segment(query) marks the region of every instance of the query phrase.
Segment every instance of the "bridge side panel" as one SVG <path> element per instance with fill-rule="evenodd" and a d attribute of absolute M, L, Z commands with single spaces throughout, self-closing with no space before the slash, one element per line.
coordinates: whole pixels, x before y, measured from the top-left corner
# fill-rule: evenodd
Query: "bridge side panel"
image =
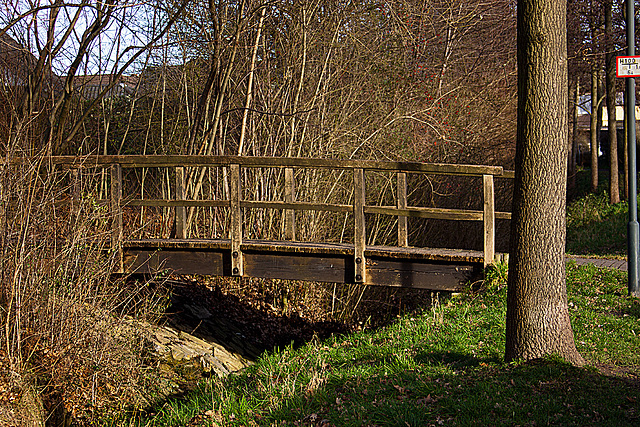
<path fill-rule="evenodd" d="M 181 250 L 172 249 L 168 250 L 152 250 L 146 249 L 126 248 L 124 258 L 125 271 L 130 274 L 134 273 L 143 274 L 155 274 L 164 271 L 177 274 L 202 275 L 225 276 L 231 276 L 231 261 L 229 251 L 221 251 L 209 250 L 205 251 Z"/>
<path fill-rule="evenodd" d="M 451 263 L 428 260 L 369 257 L 367 265 L 368 276 L 366 284 L 372 285 L 448 291 L 459 291 L 465 289 L 469 283 L 482 277 L 482 263 Z M 348 253 L 338 255 L 294 253 L 248 250 L 243 253 L 244 259 L 245 277 L 339 283 L 355 283 L 354 276 L 356 266 L 352 255 Z M 167 248 L 159 250 L 136 248 L 126 248 L 125 253 L 125 268 L 127 273 L 156 273 L 164 271 L 180 274 L 194 274 L 220 276 L 233 276 L 230 251 L 226 249 L 195 250 Z"/>
<path fill-rule="evenodd" d="M 254 252 L 245 252 L 245 275 L 251 277 L 273 279 L 279 279 L 321 282 L 344 283 L 353 282 L 354 272 L 353 259 L 344 257 L 316 254 L 298 254 Z"/>
<path fill-rule="evenodd" d="M 368 284 L 374 285 L 447 291 L 460 291 L 466 289 L 469 283 L 482 278 L 483 267 L 481 263 L 451 263 L 406 259 L 389 259 L 370 257 L 367 265 L 368 279 Z"/>

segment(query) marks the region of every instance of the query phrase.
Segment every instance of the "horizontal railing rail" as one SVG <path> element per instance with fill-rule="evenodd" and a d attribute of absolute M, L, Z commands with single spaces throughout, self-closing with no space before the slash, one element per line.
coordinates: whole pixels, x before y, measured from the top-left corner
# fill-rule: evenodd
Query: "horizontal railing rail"
<path fill-rule="evenodd" d="M 52 164 L 74 167 L 84 167 L 105 166 L 117 164 L 124 168 L 161 167 L 208 167 L 238 165 L 251 168 L 270 167 L 284 168 L 288 167 L 303 168 L 320 168 L 361 169 L 383 171 L 411 172 L 432 174 L 481 176 L 486 175 L 501 176 L 505 173 L 501 166 L 472 165 L 432 163 L 382 161 L 329 159 L 278 157 L 228 156 L 179 155 L 91 155 L 87 156 L 52 156 L 45 159 Z M 21 163 L 29 158 L 14 158 L 11 163 Z"/>

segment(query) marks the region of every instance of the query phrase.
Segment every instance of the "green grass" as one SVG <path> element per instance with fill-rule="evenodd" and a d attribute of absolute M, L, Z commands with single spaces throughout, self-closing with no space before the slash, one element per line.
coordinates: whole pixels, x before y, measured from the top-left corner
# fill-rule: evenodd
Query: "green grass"
<path fill-rule="evenodd" d="M 621 257 L 626 255 L 627 243 L 628 204 L 624 202 L 612 205 L 609 202 L 609 198 L 607 192 L 601 192 L 596 194 L 589 194 L 570 203 L 567 207 L 567 237 L 566 250 L 567 254 L 598 256 Z"/>
<path fill-rule="evenodd" d="M 627 238 L 628 206 L 627 202 L 611 205 L 609 201 L 608 188 L 609 188 L 608 171 L 602 171 L 599 178 L 599 186 L 595 193 L 590 192 L 590 169 L 580 169 L 576 177 L 576 186 L 571 191 L 571 197 L 567 204 L 567 235 L 566 250 L 567 254 L 600 257 L 625 258 L 627 250 Z M 622 186 L 620 195 L 624 195 Z"/>
<path fill-rule="evenodd" d="M 208 378 L 190 395 L 169 401 L 150 412 L 130 418 L 127 423 L 148 426 L 213 425 L 228 426 L 274 425 L 300 426 L 553 425 L 638 425 L 640 421 L 640 337 L 640 307 L 638 301 L 626 296 L 626 278 L 622 272 L 570 264 L 568 268 L 569 303 L 578 349 L 591 364 L 586 368 L 575 368 L 556 358 L 526 363 L 503 363 L 506 267 L 498 266 L 480 293 L 458 295 L 441 301 L 418 315 L 406 315 L 390 326 L 322 341 L 313 341 L 298 349 L 288 348 L 265 355 L 247 370 L 222 380 Z"/>

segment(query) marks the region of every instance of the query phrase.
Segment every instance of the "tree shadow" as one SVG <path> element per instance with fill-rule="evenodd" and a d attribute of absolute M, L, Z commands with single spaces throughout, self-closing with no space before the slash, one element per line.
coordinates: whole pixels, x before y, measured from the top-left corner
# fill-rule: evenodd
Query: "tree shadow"
<path fill-rule="evenodd" d="M 250 296 L 246 298 L 237 296 L 225 290 L 223 286 L 206 284 L 193 278 L 169 281 L 170 303 L 160 321 L 166 325 L 208 341 L 214 341 L 250 360 L 254 360 L 264 353 L 291 346 L 297 348 L 314 339 L 320 340 L 365 328 L 374 329 L 386 326 L 396 321 L 401 313 L 414 312 L 430 307 L 432 292 L 412 289 L 393 289 L 393 293 L 382 302 L 383 297 L 374 292 L 387 290 L 377 288 L 360 300 L 361 319 L 365 317 L 366 321 L 355 319 L 348 321 L 330 320 L 330 314 L 306 316 L 294 310 L 285 311 L 276 309 L 270 304 L 255 300 Z M 310 306 L 309 311 L 322 311 Z M 384 313 L 378 306 L 385 305 Z"/>
<path fill-rule="evenodd" d="M 250 360 L 255 360 L 264 352 L 289 346 L 299 347 L 315 337 L 323 339 L 335 334 L 341 334 L 348 331 L 348 327 L 340 322 L 330 321 L 315 321 L 304 319 L 295 313 L 288 315 L 280 315 L 253 307 L 250 302 L 244 301 L 237 296 L 225 293 L 217 285 L 211 288 L 195 281 L 176 281 L 171 283 L 171 303 L 163 316 L 162 320 L 166 325 L 208 341 L 213 341 L 234 352 Z"/>
<path fill-rule="evenodd" d="M 640 382 L 638 378 L 604 375 L 594 368 L 576 368 L 558 360 L 538 360 L 518 365 L 497 364 L 494 358 L 479 358 L 459 353 L 435 353 L 425 352 L 415 356 L 425 368 L 363 377 L 332 377 L 322 388 L 284 400 L 266 417 L 255 421 L 261 426 L 280 422 L 284 425 L 334 426 L 353 425 L 397 426 L 478 425 L 635 425 L 640 421 Z"/>
<path fill-rule="evenodd" d="M 640 319 L 640 302 L 636 299 L 634 299 L 631 304 L 631 306 L 623 311 L 623 314 L 629 314 L 627 315 L 637 318 L 635 319 Z"/>

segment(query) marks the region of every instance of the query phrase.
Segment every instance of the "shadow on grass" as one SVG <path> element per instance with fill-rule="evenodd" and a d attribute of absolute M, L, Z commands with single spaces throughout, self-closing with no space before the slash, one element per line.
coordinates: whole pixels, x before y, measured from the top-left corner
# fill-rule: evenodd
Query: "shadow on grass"
<path fill-rule="evenodd" d="M 452 369 L 467 369 L 479 367 L 481 363 L 486 364 L 490 363 L 493 364 L 500 363 L 499 358 L 479 358 L 469 354 L 454 352 L 419 352 L 414 358 L 417 363 L 428 365 L 437 365 L 446 366 Z"/>
<path fill-rule="evenodd" d="M 627 314 L 636 318 L 636 319 L 640 319 L 640 301 L 636 300 L 634 300 L 631 305 L 628 309 L 624 310 L 623 314 Z"/>
<path fill-rule="evenodd" d="M 417 356 L 426 368 L 374 376 L 332 378 L 322 387 L 304 395 L 299 395 L 283 401 L 268 415 L 253 419 L 258 425 L 269 425 L 280 422 L 284 425 L 369 425 L 388 426 L 407 425 L 412 426 L 445 425 L 639 425 L 640 383 L 637 378 L 629 379 L 606 376 L 591 368 L 576 368 L 556 360 L 541 360 L 519 365 L 496 365 L 494 360 L 478 358 L 463 354 L 426 353 Z"/>

